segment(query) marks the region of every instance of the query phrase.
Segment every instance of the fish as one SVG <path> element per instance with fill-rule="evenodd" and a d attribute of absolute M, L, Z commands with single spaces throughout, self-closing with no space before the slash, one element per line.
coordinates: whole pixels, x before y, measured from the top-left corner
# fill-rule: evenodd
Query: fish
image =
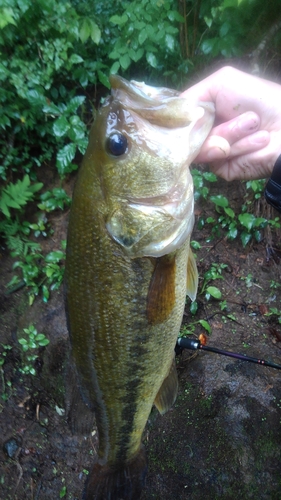
<path fill-rule="evenodd" d="M 178 390 L 178 381 L 175 363 L 175 346 L 181 324 L 187 293 L 193 301 L 197 293 L 198 275 L 195 260 L 190 247 L 190 237 L 194 222 L 194 207 L 193 184 L 189 168 L 210 131 L 214 120 L 214 106 L 210 103 L 191 103 L 174 90 L 149 86 L 142 82 L 128 81 L 119 76 L 111 75 L 111 95 L 106 98 L 91 129 L 88 146 L 75 185 L 68 228 L 65 276 L 66 307 L 73 362 L 78 376 L 80 390 L 85 403 L 95 415 L 99 441 L 97 458 L 88 476 L 83 493 L 83 500 L 138 500 L 144 485 L 147 465 L 142 436 L 153 405 L 163 414 L 174 404 Z"/>

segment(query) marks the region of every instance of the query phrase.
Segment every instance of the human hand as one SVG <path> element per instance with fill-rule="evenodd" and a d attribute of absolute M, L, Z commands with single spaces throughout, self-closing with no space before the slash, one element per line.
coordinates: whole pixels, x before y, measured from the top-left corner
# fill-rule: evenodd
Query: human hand
<path fill-rule="evenodd" d="M 194 162 L 209 163 L 211 168 L 214 173 L 229 181 L 236 179 L 256 179 L 270 176 L 275 162 L 281 151 L 281 85 L 253 76 L 230 67 L 224 67 L 181 94 L 185 97 L 198 101 L 210 101 L 214 103 L 216 111 L 216 118 L 215 125 Z"/>

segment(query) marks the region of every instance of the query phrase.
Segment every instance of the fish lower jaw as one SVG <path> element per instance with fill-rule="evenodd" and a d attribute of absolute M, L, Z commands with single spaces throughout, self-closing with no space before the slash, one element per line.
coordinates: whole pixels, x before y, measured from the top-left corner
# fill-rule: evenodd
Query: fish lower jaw
<path fill-rule="evenodd" d="M 169 236 L 158 242 L 153 242 L 145 247 L 143 249 L 143 256 L 148 257 L 153 257 L 158 258 L 171 253 L 179 249 L 185 242 L 189 238 L 193 228 L 194 222 L 194 218 L 193 216 L 188 219 L 183 220 L 176 230 Z"/>
<path fill-rule="evenodd" d="M 183 202 L 179 205 L 172 203 L 165 206 L 155 206 L 136 204 L 131 204 L 123 206 L 113 212 L 106 223 L 106 228 L 111 238 L 123 248 L 124 254 L 130 258 L 155 257 L 160 257 L 173 252 L 182 246 L 191 233 L 193 228 L 194 221 L 193 206 L 193 198 Z"/>
<path fill-rule="evenodd" d="M 139 240 L 133 242 L 129 245 L 125 244 L 129 241 L 124 238 L 112 235 L 115 241 L 121 245 L 125 254 L 130 258 L 136 258 L 151 257 L 158 258 L 171 253 L 180 248 L 186 241 L 189 238 L 193 228 L 194 222 L 194 216 L 193 215 L 181 221 L 181 223 L 169 231 L 168 232 L 167 225 L 163 222 L 159 228 L 153 228 Z M 151 232 L 151 238 L 147 237 Z"/>

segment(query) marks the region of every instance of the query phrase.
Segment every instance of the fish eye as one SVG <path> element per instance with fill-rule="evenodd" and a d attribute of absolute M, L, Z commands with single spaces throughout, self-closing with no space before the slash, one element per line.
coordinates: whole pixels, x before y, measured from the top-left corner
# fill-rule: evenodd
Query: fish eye
<path fill-rule="evenodd" d="M 124 154 L 126 152 L 128 143 L 127 142 L 127 138 L 122 134 L 118 132 L 114 132 L 108 137 L 107 142 L 107 149 L 109 153 L 115 156 L 120 156 Z"/>

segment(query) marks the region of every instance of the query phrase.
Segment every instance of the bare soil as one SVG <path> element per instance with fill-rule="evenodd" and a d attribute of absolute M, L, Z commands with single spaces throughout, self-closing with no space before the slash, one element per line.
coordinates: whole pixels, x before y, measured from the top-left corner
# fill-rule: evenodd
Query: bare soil
<path fill-rule="evenodd" d="M 148 476 L 141 500 L 200 499 L 217 500 L 256 499 L 281 500 L 281 371 L 207 352 L 184 351 L 177 359 L 180 384 L 179 396 L 173 408 L 163 418 L 153 408 L 144 436 L 149 464 Z M 66 418 L 64 381 L 67 376 L 67 362 L 69 351 L 69 342 L 65 320 L 62 290 L 53 294 L 47 304 L 37 298 L 33 306 L 29 307 L 25 288 L 7 296 L 5 285 L 12 277 L 12 261 L 2 249 L 0 257 L 0 346 L 11 345 L 1 370 L 0 435 L 0 498 L 6 500 L 53 500 L 61 498 L 80 500 L 86 475 L 93 463 L 97 447 L 97 434 L 94 427 L 91 435 L 80 436 L 71 434 Z M 208 345 L 281 364 L 281 328 L 276 314 L 267 315 L 272 306 L 280 310 L 281 287 L 278 237 L 267 233 L 263 241 L 244 249 L 240 240 L 229 242 L 222 237 L 206 243 L 210 230 L 209 226 L 199 230 L 195 227 L 193 238 L 201 243 L 202 247 L 196 254 L 201 279 L 212 262 L 228 264 L 222 271 L 222 278 L 214 283 L 221 291 L 228 308 L 222 312 L 219 302 L 214 299 L 207 301 L 204 294 L 198 296 L 199 312 L 192 318 L 187 304 L 183 323 L 192 330 L 195 338 L 203 331 L 201 325 L 191 325 L 199 319 L 209 320 L 212 330 Z M 21 351 L 17 340 L 23 328 L 32 323 L 49 338 L 50 344 L 41 350 L 36 365 L 36 376 L 25 376 L 20 373 Z M 67 216 L 59 214 L 53 218 L 54 234 L 51 240 L 45 241 L 46 251 L 60 249 L 60 239 L 66 238 Z M 214 189 L 227 197 L 239 207 L 242 201 L 243 187 L 238 183 L 219 183 Z M 202 214 L 212 215 L 214 207 L 205 203 L 196 206 L 197 219 Z"/>

